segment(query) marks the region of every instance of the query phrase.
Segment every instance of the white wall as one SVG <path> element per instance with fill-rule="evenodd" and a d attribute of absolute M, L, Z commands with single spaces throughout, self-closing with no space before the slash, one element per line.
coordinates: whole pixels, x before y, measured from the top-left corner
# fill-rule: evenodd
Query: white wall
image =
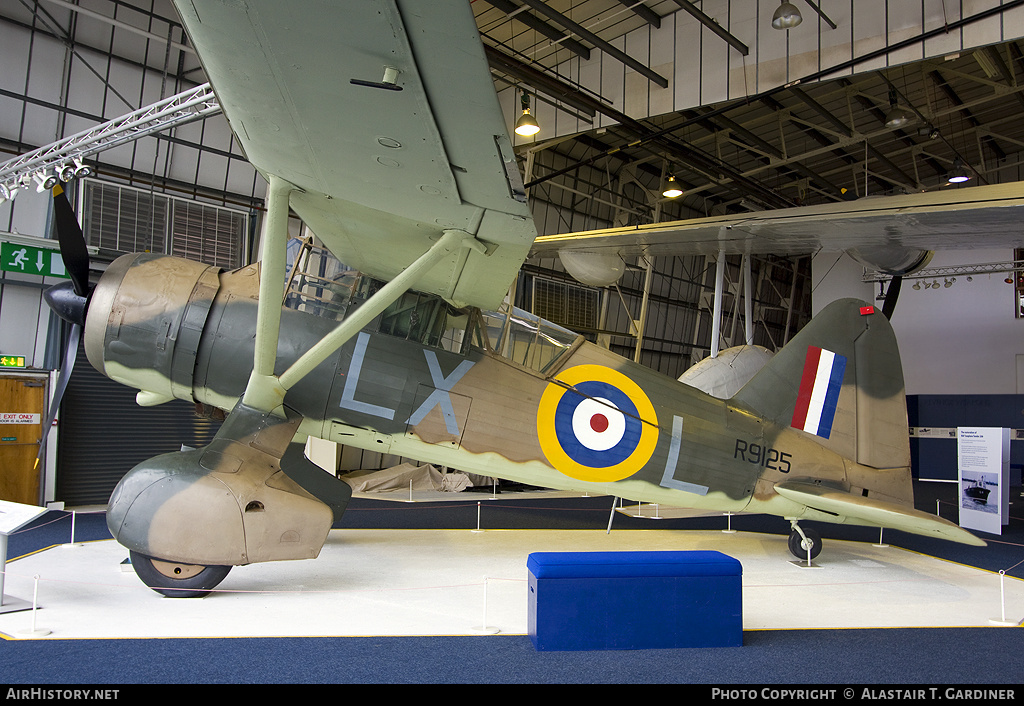
<path fill-rule="evenodd" d="M 1014 318 L 1015 296 L 1013 286 L 1004 282 L 1004 273 L 973 275 L 970 283 L 961 275 L 952 286 L 914 290 L 912 280 L 904 281 L 892 321 L 899 342 L 907 394 L 1007 394 L 1017 392 L 1016 356 L 1024 353 L 1024 319 Z M 853 296 L 873 301 L 879 288 L 861 281 L 863 268 L 848 256 L 821 252 L 813 261 L 813 309 L 815 313 L 838 297 Z M 936 253 L 928 268 L 1013 261 L 1013 250 L 961 250 Z"/>

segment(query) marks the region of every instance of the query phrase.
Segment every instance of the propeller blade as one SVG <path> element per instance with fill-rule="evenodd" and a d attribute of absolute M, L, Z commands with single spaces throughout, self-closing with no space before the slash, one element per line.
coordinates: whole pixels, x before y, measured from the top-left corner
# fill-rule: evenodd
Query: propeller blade
<path fill-rule="evenodd" d="M 901 288 L 902 276 L 896 275 L 891 280 L 887 289 L 882 310 L 883 315 L 889 320 L 891 320 Z"/>
<path fill-rule="evenodd" d="M 87 296 L 89 288 L 89 257 L 85 239 L 80 226 L 62 186 L 58 184 L 52 188 L 55 212 L 55 221 L 60 250 L 64 265 L 74 285 L 75 293 L 82 297 Z"/>
<path fill-rule="evenodd" d="M 64 363 L 59 374 L 52 402 L 42 428 L 41 437 L 35 465 L 36 469 L 46 448 L 46 442 L 50 429 L 59 409 L 62 398 L 65 391 L 77 357 L 82 327 L 74 324 L 70 333 Z"/>

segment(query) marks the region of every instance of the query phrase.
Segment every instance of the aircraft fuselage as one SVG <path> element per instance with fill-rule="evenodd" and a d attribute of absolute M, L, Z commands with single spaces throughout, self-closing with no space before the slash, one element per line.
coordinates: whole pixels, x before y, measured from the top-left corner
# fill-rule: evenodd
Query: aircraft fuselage
<path fill-rule="evenodd" d="M 471 311 L 460 341 L 425 346 L 413 316 L 400 325 L 377 319 L 288 392 L 284 405 L 302 418 L 297 433 L 470 472 L 546 487 L 605 493 L 628 499 L 724 512 L 765 511 L 791 517 L 813 517 L 818 514 L 773 492 L 776 481 L 809 475 L 847 491 L 849 461 L 817 444 L 808 434 L 774 425 L 752 411 L 712 397 L 580 339 L 535 355 L 529 346 L 544 347 L 546 339 L 480 342 L 489 335 L 481 314 Z M 231 411 L 244 391 L 251 369 L 259 274 L 257 265 L 218 275 L 213 268 L 160 256 L 128 256 L 111 267 L 91 307 L 86 330 L 87 353 L 95 366 L 114 379 L 142 390 L 141 403 L 176 397 Z M 285 307 L 282 313 L 276 374 L 282 372 L 337 322 Z M 511 360 L 492 349 L 504 345 Z"/>

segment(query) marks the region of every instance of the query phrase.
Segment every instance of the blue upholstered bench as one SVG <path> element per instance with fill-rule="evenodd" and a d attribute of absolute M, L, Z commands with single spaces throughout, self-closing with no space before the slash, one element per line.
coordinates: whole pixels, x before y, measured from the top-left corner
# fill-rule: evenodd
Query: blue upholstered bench
<path fill-rule="evenodd" d="M 650 552 L 533 552 L 528 556 L 529 584 L 528 631 L 536 650 L 572 650 L 742 646 L 742 568 L 738 560 L 716 551 L 654 551 Z"/>

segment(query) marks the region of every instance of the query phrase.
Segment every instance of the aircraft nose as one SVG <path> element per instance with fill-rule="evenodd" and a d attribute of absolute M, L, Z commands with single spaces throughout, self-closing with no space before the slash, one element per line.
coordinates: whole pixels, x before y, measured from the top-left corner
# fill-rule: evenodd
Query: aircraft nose
<path fill-rule="evenodd" d="M 92 293 L 88 307 L 84 338 L 86 354 L 92 366 L 108 377 L 146 392 L 150 404 L 175 398 L 192 399 L 193 374 L 198 347 L 213 300 L 220 288 L 219 269 L 197 262 L 155 253 L 135 253 L 121 256 L 108 266 Z"/>
<path fill-rule="evenodd" d="M 43 296 L 48 305 L 59 317 L 72 324 L 84 327 L 88 305 L 88 297 L 76 293 L 74 282 L 66 281 L 53 286 L 44 291 Z"/>

